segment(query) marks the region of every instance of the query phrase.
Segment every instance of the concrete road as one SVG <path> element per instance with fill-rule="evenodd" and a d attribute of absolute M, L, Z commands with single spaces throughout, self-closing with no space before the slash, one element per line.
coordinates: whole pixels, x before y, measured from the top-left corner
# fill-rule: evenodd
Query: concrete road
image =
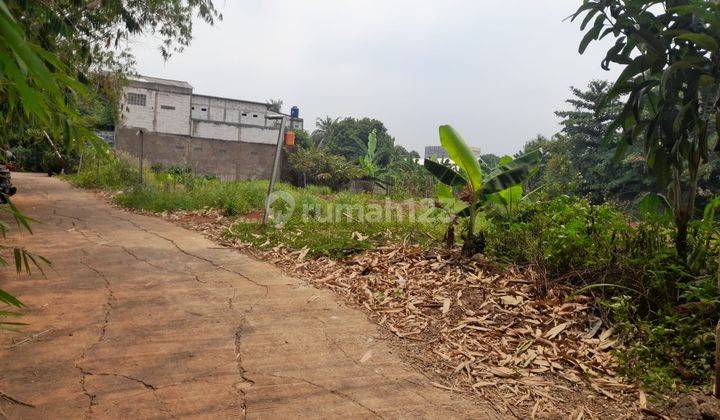
<path fill-rule="evenodd" d="M 363 313 L 343 305 L 330 292 L 310 287 L 300 280 L 284 276 L 276 267 L 250 258 L 234 250 L 221 248 L 201 235 L 152 217 L 136 215 L 113 208 L 95 194 L 79 190 L 58 179 L 32 174 L 12 174 L 19 191 L 14 202 L 28 215 L 42 222 L 34 226 L 34 235 L 13 233 L 5 243 L 22 246 L 53 261 L 46 275 L 17 276 L 10 270 L 2 270 L 0 287 L 16 294 L 28 307 L 22 321 L 30 324 L 17 333 L 0 332 L 0 415 L 12 418 L 362 418 L 495 418 L 496 412 L 429 384 L 429 380 L 402 362 Z"/>

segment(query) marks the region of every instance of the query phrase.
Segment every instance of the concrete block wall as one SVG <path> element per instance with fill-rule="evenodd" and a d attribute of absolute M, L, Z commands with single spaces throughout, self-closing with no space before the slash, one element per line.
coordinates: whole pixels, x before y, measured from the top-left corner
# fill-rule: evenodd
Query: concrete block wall
<path fill-rule="evenodd" d="M 139 128 L 145 131 L 145 157 L 151 163 L 159 163 L 166 167 L 173 165 L 189 165 L 198 173 L 214 174 L 226 179 L 268 178 L 279 131 L 279 121 L 267 119 L 268 114 L 277 115 L 268 110 L 268 104 L 202 95 L 194 95 L 192 86 L 185 82 L 141 76 L 131 80 L 125 88 L 121 104 L 123 118 L 117 128 L 116 147 L 138 156 L 139 152 L 139 138 L 136 134 Z M 128 93 L 145 95 L 145 105 L 128 104 Z M 302 128 L 302 120 L 290 121 L 290 128 Z"/>
<path fill-rule="evenodd" d="M 173 93 L 159 92 L 156 97 L 157 98 L 156 119 L 156 128 L 154 131 L 165 133 L 187 135 L 190 133 L 190 113 L 191 99 L 190 95 L 186 95 Z"/>
<path fill-rule="evenodd" d="M 244 141 L 256 143 L 271 144 L 276 144 L 278 139 L 279 128 L 246 126 L 242 126 L 241 129 L 240 138 Z"/>
<path fill-rule="evenodd" d="M 150 165 L 158 163 L 167 168 L 173 165 L 182 165 L 191 167 L 195 173 L 201 174 L 216 175 L 224 180 L 263 179 L 270 179 L 276 144 L 264 144 L 222 140 L 193 138 L 188 136 L 174 135 L 149 132 L 144 134 L 144 158 Z M 116 149 L 128 153 L 133 156 L 138 157 L 140 153 L 140 138 L 137 134 L 137 129 L 119 128 L 116 137 Z"/>
<path fill-rule="evenodd" d="M 192 95 L 192 112 L 193 118 L 212 121 L 258 125 L 265 125 L 265 118 L 267 114 L 267 105 L 246 101 L 227 99 L 201 95 Z"/>
<path fill-rule="evenodd" d="M 122 125 L 129 127 L 142 128 L 147 130 L 175 134 L 189 135 L 190 131 L 190 95 L 158 91 L 136 87 L 126 87 L 121 101 Z M 127 99 L 128 93 L 145 95 L 145 105 L 130 104 Z"/>
<path fill-rule="evenodd" d="M 122 124 L 133 127 L 142 128 L 149 130 L 153 130 L 153 125 L 155 109 L 154 110 L 155 96 L 156 92 L 147 89 L 134 87 L 125 87 L 121 101 Z M 146 102 L 145 106 L 128 104 L 128 93 L 140 94 L 146 96 Z"/>
<path fill-rule="evenodd" d="M 193 120 L 193 125 L 192 136 L 202 138 L 236 141 L 240 140 L 239 129 L 238 125 L 231 125 L 226 123 L 209 121 Z"/>

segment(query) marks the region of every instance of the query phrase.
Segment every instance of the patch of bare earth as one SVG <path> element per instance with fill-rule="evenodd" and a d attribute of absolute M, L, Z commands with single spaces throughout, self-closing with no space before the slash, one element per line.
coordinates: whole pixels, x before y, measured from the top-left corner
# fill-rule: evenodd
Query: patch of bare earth
<path fill-rule="evenodd" d="M 342 260 L 307 257 L 307 250 L 293 251 L 281 245 L 271 249 L 260 249 L 238 241 L 230 242 L 223 236 L 232 221 L 216 211 L 163 213 L 161 217 L 203 233 L 225 246 L 233 247 L 282 267 L 287 273 L 305 279 L 317 286 L 331 289 L 346 300 L 363 308 L 372 320 L 392 333 L 394 345 L 400 349 L 406 360 L 422 371 L 437 387 L 460 391 L 491 402 L 506 414 L 524 418 L 623 418 L 644 415 L 664 417 L 650 406 L 642 392 L 621 378 L 611 353 L 622 348 L 613 333 L 589 308 L 587 296 L 571 296 L 571 290 L 561 286 L 537 287 L 533 274 L 508 270 L 502 271 L 482 259 L 465 259 L 452 252 L 399 245 L 379 248 Z"/>

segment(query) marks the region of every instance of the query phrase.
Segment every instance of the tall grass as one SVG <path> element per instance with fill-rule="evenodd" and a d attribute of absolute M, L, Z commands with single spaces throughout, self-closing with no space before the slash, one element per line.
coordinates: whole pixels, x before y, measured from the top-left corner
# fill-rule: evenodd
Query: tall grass
<path fill-rule="evenodd" d="M 113 201 L 126 207 L 157 212 L 176 210 L 198 210 L 206 208 L 222 209 L 229 216 L 241 215 L 262 209 L 268 186 L 268 180 L 232 181 L 222 181 L 214 177 L 197 176 L 185 171 L 157 172 L 145 169 L 143 173 L 143 185 L 139 181 L 139 170 L 134 164 L 135 159 L 127 155 L 120 154 L 109 160 L 101 160 L 91 155 L 86 157 L 78 173 L 66 177 L 75 185 L 85 188 L 105 189 L 113 193 Z M 331 194 L 331 190 L 327 187 L 311 186 L 301 189 L 296 188 L 288 184 L 278 183 L 275 190 L 290 192 L 299 204 L 311 202 L 317 197 Z"/>

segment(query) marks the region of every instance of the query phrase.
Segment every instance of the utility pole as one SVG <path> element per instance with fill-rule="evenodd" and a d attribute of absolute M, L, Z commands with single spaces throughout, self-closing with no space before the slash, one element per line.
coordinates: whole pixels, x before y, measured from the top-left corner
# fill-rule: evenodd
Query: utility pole
<path fill-rule="evenodd" d="M 280 118 L 281 122 L 273 164 L 272 171 L 265 203 L 262 224 L 267 225 L 269 216 L 270 196 L 272 195 L 279 165 L 281 151 L 286 120 L 284 115 L 280 116 L 268 116 L 267 119 L 276 120 Z"/>
<path fill-rule="evenodd" d="M 141 128 L 137 133 L 140 139 L 139 152 L 139 181 L 140 185 L 143 185 L 143 171 L 144 149 L 144 132 Z"/>

